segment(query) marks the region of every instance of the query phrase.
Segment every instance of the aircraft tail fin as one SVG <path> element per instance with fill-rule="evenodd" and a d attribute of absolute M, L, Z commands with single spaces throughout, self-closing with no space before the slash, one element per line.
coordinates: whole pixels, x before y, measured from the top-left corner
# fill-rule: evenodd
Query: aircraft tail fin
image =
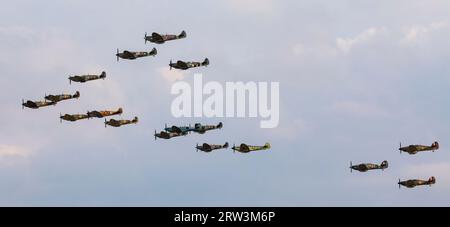
<path fill-rule="evenodd" d="M 268 143 L 265 143 L 264 148 L 268 149 L 272 148 L 271 147 L 270 143 L 266 142 Z"/>
<path fill-rule="evenodd" d="M 178 36 L 178 38 L 186 38 L 187 36 L 186 32 L 183 30 Z"/>
<path fill-rule="evenodd" d="M 73 96 L 73 98 L 79 98 L 80 96 L 80 92 L 78 91 L 77 90 Z"/>
<path fill-rule="evenodd" d="M 118 114 L 122 114 L 123 113 L 123 109 L 121 108 L 119 108 L 117 112 Z"/>
<path fill-rule="evenodd" d="M 139 120 L 137 116 L 132 120 L 132 123 L 136 123 L 134 124 L 138 123 Z"/>
<path fill-rule="evenodd" d="M 149 54 L 154 56 L 157 55 L 157 50 L 158 49 L 154 48 L 149 52 Z"/>
<path fill-rule="evenodd" d="M 223 123 L 222 122 L 218 122 L 220 123 L 216 126 L 219 130 L 220 129 L 223 127 Z"/>
<path fill-rule="evenodd" d="M 388 166 L 388 162 L 389 161 L 385 160 L 381 163 L 381 168 L 384 169 L 388 168 L 389 164 Z"/>
<path fill-rule="evenodd" d="M 436 140 L 432 145 L 432 148 L 435 150 L 439 149 L 439 144 Z"/>
<path fill-rule="evenodd" d="M 229 143 L 227 141 L 223 146 L 223 148 L 228 148 L 229 147 Z"/>
<path fill-rule="evenodd" d="M 436 182 L 436 180 L 434 176 L 431 176 L 428 181 L 430 184 L 435 184 Z"/>
<path fill-rule="evenodd" d="M 202 62 L 202 66 L 208 66 L 210 63 L 208 58 L 204 58 L 206 59 Z"/>

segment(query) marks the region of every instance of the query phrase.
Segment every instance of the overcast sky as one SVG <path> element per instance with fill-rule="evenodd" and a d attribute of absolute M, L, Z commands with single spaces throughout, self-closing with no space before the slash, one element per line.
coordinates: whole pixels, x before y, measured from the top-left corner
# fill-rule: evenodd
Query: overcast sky
<path fill-rule="evenodd" d="M 446 0 L 314 1 L 237 0 L 223 1 L 82 1 L 78 0 L 54 1 L 5 1 L 0 9 L 0 102 L 0 205 L 59 206 L 302 206 L 450 206 L 450 127 L 449 89 L 450 29 L 450 2 Z M 175 96 L 170 94 L 171 85 L 176 79 L 192 83 L 194 73 L 203 73 L 205 82 L 266 81 L 280 82 L 280 126 L 273 129 L 259 129 L 259 119 L 218 118 L 173 118 L 169 107 Z M 118 128 L 103 128 L 103 119 L 59 123 L 59 113 L 84 113 L 88 110 L 124 107 L 123 119 L 139 116 L 140 124 Z M 194 134 L 186 137 L 154 141 L 153 130 L 161 130 L 165 123 L 179 125 L 199 122 L 214 124 L 224 122 L 224 129 L 202 135 Z M 272 144 L 272 150 L 246 154 L 223 150 L 211 153 L 195 153 L 194 144 L 206 142 L 220 144 L 227 141 L 231 144 L 244 142 L 253 145 Z M 72 93 L 81 91 L 81 99 L 62 102 L 56 106 L 34 110 L 21 108 L 21 99 L 40 100 L 47 93 Z M 430 144 L 437 139 L 441 145 L 440 151 L 411 155 L 398 153 L 398 144 Z M 116 63 L 115 48 L 149 52 L 154 46 L 158 49 L 158 56 Z M 188 38 L 159 45 L 144 42 L 144 32 L 177 34 L 185 29 Z M 168 70 L 169 60 L 202 60 L 207 56 L 211 66 L 186 71 Z M 363 173 L 349 171 L 349 161 L 378 163 L 389 160 L 389 170 Z M 397 179 L 426 179 L 435 175 L 437 183 L 431 187 L 398 190 Z M 67 77 L 72 74 L 99 73 L 104 70 L 108 73 L 106 80 L 70 85 Z"/>

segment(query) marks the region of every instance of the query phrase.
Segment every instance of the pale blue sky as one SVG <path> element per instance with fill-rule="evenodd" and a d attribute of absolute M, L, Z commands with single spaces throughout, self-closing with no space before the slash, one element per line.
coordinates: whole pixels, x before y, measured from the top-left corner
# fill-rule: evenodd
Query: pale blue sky
<path fill-rule="evenodd" d="M 448 100 L 450 43 L 450 2 L 434 0 L 362 1 L 287 1 L 259 0 L 203 1 L 18 1 L 4 2 L 0 10 L 0 66 L 2 107 L 0 122 L 0 205 L 35 205 L 224 206 L 395 206 L 426 206 L 431 205 L 446 206 L 450 205 L 450 156 L 448 147 L 450 131 Z M 170 95 L 170 86 L 175 76 L 191 83 L 193 74 L 202 72 L 206 81 L 280 81 L 280 126 L 275 129 L 259 129 L 259 119 L 176 119 L 171 117 L 170 106 L 174 96 Z M 59 124 L 59 113 L 81 113 L 93 109 L 112 109 L 124 107 L 124 118 L 140 117 L 139 125 L 120 128 L 103 128 L 102 119 Z M 216 123 L 223 120 L 224 129 L 203 135 L 193 135 L 166 141 L 153 141 L 153 130 L 161 130 L 165 124 Z M 272 149 L 268 152 L 239 154 L 224 150 L 209 154 L 196 153 L 194 147 L 197 142 L 263 144 L 271 141 Z M 76 92 L 81 91 L 81 98 L 38 110 L 21 109 L 21 99 L 40 99 L 46 93 Z M 169 59 L 202 60 L 205 56 L 211 60 L 211 66 L 181 73 L 167 70 Z M 187 39 L 167 43 L 163 45 L 144 44 L 144 32 L 178 33 L 184 29 L 188 33 Z M 412 156 L 397 153 L 398 143 L 431 144 L 436 139 L 442 148 L 436 153 L 425 153 Z M 158 50 L 157 57 L 116 63 L 115 48 L 134 50 L 151 50 L 155 45 Z M 349 173 L 348 162 L 379 162 L 386 159 L 391 163 L 385 172 Z M 433 174 L 438 182 L 432 187 L 397 190 L 397 179 L 419 178 L 428 179 Z M 97 73 L 107 70 L 107 80 L 69 86 L 68 74 Z"/>

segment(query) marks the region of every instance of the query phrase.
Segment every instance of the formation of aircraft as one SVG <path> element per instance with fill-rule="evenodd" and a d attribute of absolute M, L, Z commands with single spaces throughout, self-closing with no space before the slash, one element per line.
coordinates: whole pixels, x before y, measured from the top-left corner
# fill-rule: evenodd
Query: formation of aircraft
<path fill-rule="evenodd" d="M 109 110 L 99 111 L 93 110 L 95 111 L 88 111 L 87 114 L 89 117 L 90 118 L 101 118 L 116 115 L 121 115 L 123 113 L 123 109 L 121 108 L 117 109 L 119 110 L 113 111 Z"/>
<path fill-rule="evenodd" d="M 439 143 L 436 141 L 429 146 L 423 145 L 411 145 L 402 147 L 401 142 L 399 149 L 400 153 L 405 152 L 411 155 L 418 154 L 416 153 L 427 151 L 431 151 L 433 152 L 439 149 Z M 380 169 L 383 170 L 388 168 L 388 161 L 384 160 L 380 165 L 376 164 L 366 163 L 356 165 L 352 165 L 352 162 L 350 162 L 350 170 L 356 170 L 362 172 L 366 172 L 370 170 Z M 399 180 L 398 184 L 400 188 L 400 186 L 404 186 L 408 188 L 413 188 L 417 186 L 424 185 L 431 185 L 436 183 L 435 176 L 429 178 L 429 180 L 421 180 L 415 179 L 403 181 Z"/>
<path fill-rule="evenodd" d="M 383 170 L 387 168 L 388 168 L 388 161 L 386 160 L 379 165 L 377 164 L 368 163 L 364 163 L 356 165 L 353 165 L 351 161 L 350 164 L 350 170 L 356 170 L 362 172 L 367 172 L 368 170 L 372 170 L 379 169 Z"/>
<path fill-rule="evenodd" d="M 184 30 L 178 35 L 168 35 L 170 34 L 162 35 L 161 34 L 154 32 L 150 35 L 152 36 L 147 36 L 147 33 L 145 33 L 144 38 L 146 44 L 147 42 L 147 41 L 158 44 L 162 44 L 166 42 L 167 41 L 175 40 L 185 38 L 188 36 Z"/>
<path fill-rule="evenodd" d="M 426 151 L 430 151 L 434 152 L 434 151 L 439 149 L 439 143 L 436 141 L 432 143 L 431 146 L 421 145 L 411 145 L 404 147 L 401 146 L 401 142 L 400 144 L 400 148 L 399 149 L 400 153 L 405 152 L 410 154 L 411 155 L 418 154 L 416 153 Z"/>
<path fill-rule="evenodd" d="M 192 68 L 203 66 L 208 66 L 209 64 L 209 60 L 208 58 L 204 58 L 206 59 L 202 62 L 193 62 L 189 61 L 187 62 L 179 60 L 173 64 L 172 59 L 169 64 L 170 68 L 170 70 L 173 68 L 184 70 L 186 70 Z"/>
<path fill-rule="evenodd" d="M 222 145 L 217 145 L 213 144 L 203 143 L 200 147 L 197 143 L 196 147 L 197 153 L 198 151 L 198 150 L 209 153 L 210 152 L 214 150 L 223 149 L 229 148 L 228 147 L 229 145 L 227 141 L 226 143 Z"/>
<path fill-rule="evenodd" d="M 104 70 L 101 74 L 97 75 L 78 75 L 70 76 L 68 77 L 70 85 L 72 81 L 75 82 L 83 83 L 94 80 L 105 79 L 106 77 L 106 73 Z"/>
<path fill-rule="evenodd" d="M 108 125 L 114 127 L 120 127 L 124 125 L 133 124 L 137 124 L 138 122 L 138 117 L 133 118 L 135 119 L 129 120 L 120 120 L 110 119 L 108 122 L 105 118 L 105 128 Z"/>
<path fill-rule="evenodd" d="M 247 153 L 255 151 L 266 150 L 270 149 L 271 147 L 270 143 L 266 143 L 262 146 L 251 146 L 243 143 L 238 147 L 234 145 L 232 148 L 235 152 L 236 151 L 243 153 Z"/>
<path fill-rule="evenodd" d="M 125 59 L 132 60 L 139 58 L 150 56 L 155 56 L 157 55 L 157 51 L 156 48 L 154 48 L 149 52 L 134 52 L 126 50 L 121 53 L 119 53 L 119 49 L 117 49 L 116 58 L 117 56 L 117 61 L 119 61 L 119 58 Z"/>
<path fill-rule="evenodd" d="M 429 185 L 430 186 L 436 183 L 436 180 L 434 176 L 431 176 L 428 180 L 410 179 L 412 180 L 401 181 L 399 178 L 398 184 L 400 189 L 402 185 L 403 186 L 409 188 L 413 188 L 417 186 Z"/>

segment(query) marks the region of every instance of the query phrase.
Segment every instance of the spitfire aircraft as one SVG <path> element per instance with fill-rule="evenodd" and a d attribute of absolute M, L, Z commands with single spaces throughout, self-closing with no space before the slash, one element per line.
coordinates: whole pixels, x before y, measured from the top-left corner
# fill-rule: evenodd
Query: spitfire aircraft
<path fill-rule="evenodd" d="M 405 152 L 409 153 L 411 155 L 417 154 L 419 152 L 426 151 L 430 151 L 434 152 L 434 151 L 439 149 L 439 144 L 436 140 L 435 142 L 430 145 L 432 146 L 418 145 L 411 145 L 404 147 L 401 146 L 401 142 L 400 144 L 400 148 L 399 149 L 400 153 Z"/>
<path fill-rule="evenodd" d="M 121 53 L 119 53 L 119 49 L 117 49 L 117 55 L 116 53 L 117 61 L 119 61 L 119 58 L 125 59 L 132 60 L 143 57 L 152 56 L 153 56 L 157 55 L 157 51 L 156 48 L 154 48 L 149 52 L 134 52 L 128 51 L 126 50 Z"/>
<path fill-rule="evenodd" d="M 47 100 L 41 101 L 31 101 L 29 100 L 26 102 L 25 103 L 23 99 L 22 101 L 22 108 L 27 107 L 33 109 L 38 109 L 38 108 L 52 105 L 56 105 L 57 103 L 58 102 L 48 101 Z"/>
<path fill-rule="evenodd" d="M 203 125 L 199 123 L 197 123 L 195 124 L 193 129 L 190 130 L 200 134 L 203 134 L 207 131 L 216 129 L 220 129 L 224 126 L 223 125 L 221 121 L 218 125 Z"/>
<path fill-rule="evenodd" d="M 146 44 L 147 41 L 158 44 L 162 44 L 166 42 L 166 41 L 175 40 L 179 39 L 186 38 L 186 33 L 184 30 L 178 35 L 167 35 L 169 34 L 163 35 L 159 34 L 155 32 L 153 32 L 151 36 L 147 36 L 147 33 L 145 33 L 144 39 Z"/>
<path fill-rule="evenodd" d="M 88 111 L 87 114 L 89 117 L 90 118 L 101 118 L 114 115 L 121 115 L 123 113 L 123 109 L 121 108 L 120 108 L 116 111 L 107 111 L 109 110 L 103 111 Z"/>
<path fill-rule="evenodd" d="M 138 122 L 138 117 L 136 117 L 132 120 L 120 120 L 110 119 L 108 122 L 105 118 L 105 129 L 107 125 L 114 127 L 119 127 L 123 125 L 132 124 L 137 124 Z"/>
<path fill-rule="evenodd" d="M 388 161 L 384 160 L 380 165 L 376 164 L 366 163 L 356 165 L 352 165 L 352 162 L 350 162 L 350 169 L 352 173 L 352 170 L 356 170 L 362 172 L 366 172 L 369 170 L 379 169 L 383 170 L 387 168 L 388 168 Z"/>
<path fill-rule="evenodd" d="M 60 122 L 62 122 L 62 120 L 74 122 L 80 120 L 84 119 L 88 119 L 89 117 L 88 115 L 84 114 L 69 114 L 61 115 L 60 113 Z"/>
<path fill-rule="evenodd" d="M 224 149 L 228 148 L 229 145 L 227 141 L 224 145 L 216 145 L 205 143 L 204 142 L 202 146 L 199 146 L 197 143 L 196 148 L 198 153 L 198 150 L 200 150 L 204 152 L 210 152 L 214 150 L 220 149 Z"/>
<path fill-rule="evenodd" d="M 154 133 L 155 139 L 156 140 L 158 138 L 166 139 L 170 139 L 174 137 L 185 136 L 189 133 L 185 132 L 179 133 L 175 132 L 171 132 L 161 131 L 160 133 L 156 133 L 156 129 L 155 131 L 155 135 Z"/>
<path fill-rule="evenodd" d="M 401 181 L 400 178 L 398 184 L 400 189 L 401 185 L 402 186 L 409 188 L 413 188 L 417 186 L 426 185 L 432 186 L 431 185 L 436 183 L 436 180 L 434 176 L 431 176 L 427 181 L 425 180 L 414 179 L 405 181 Z"/>
<path fill-rule="evenodd" d="M 233 152 L 237 151 L 243 153 L 248 153 L 253 151 L 266 150 L 270 149 L 271 147 L 272 146 L 268 143 L 264 143 L 266 144 L 263 146 L 250 146 L 246 144 L 242 143 L 239 147 L 234 146 L 231 148 L 235 151 Z"/>
<path fill-rule="evenodd" d="M 204 66 L 208 66 L 209 64 L 209 60 L 208 58 L 204 58 L 206 59 L 202 62 L 186 62 L 179 60 L 175 63 L 172 63 L 172 59 L 169 64 L 171 70 L 173 68 L 184 70 L 188 70 L 186 69 L 197 67 Z"/>
<path fill-rule="evenodd" d="M 52 95 L 47 95 L 46 94 L 45 99 L 53 102 L 59 102 L 65 100 L 77 98 L 77 100 L 80 96 L 80 92 L 78 90 L 76 93 L 72 95 L 68 94 Z"/>
<path fill-rule="evenodd" d="M 70 85 L 72 81 L 77 82 L 84 83 L 88 81 L 101 79 L 105 79 L 106 77 L 106 72 L 104 71 L 99 75 L 76 75 L 68 77 Z"/>
<path fill-rule="evenodd" d="M 168 127 L 166 123 L 164 130 L 167 132 L 174 133 L 188 133 L 194 130 L 192 127 L 188 126 L 174 126 L 176 125 L 169 127 Z"/>

